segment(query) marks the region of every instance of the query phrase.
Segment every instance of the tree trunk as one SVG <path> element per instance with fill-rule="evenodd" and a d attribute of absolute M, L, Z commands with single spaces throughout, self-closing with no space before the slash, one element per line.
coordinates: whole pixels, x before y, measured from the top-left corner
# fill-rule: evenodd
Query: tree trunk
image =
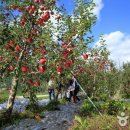
<path fill-rule="evenodd" d="M 29 86 L 29 98 L 30 104 L 34 106 L 35 104 L 34 96 L 34 92 L 32 88 Z"/>
<path fill-rule="evenodd" d="M 14 102 L 17 90 L 18 81 L 18 77 L 13 77 L 12 84 L 9 97 L 8 100 L 7 107 L 7 111 L 9 115 L 9 118 L 12 112 L 13 108 L 13 106 Z"/>
<path fill-rule="evenodd" d="M 20 69 L 20 65 L 23 57 L 23 53 L 26 47 L 26 43 L 25 45 L 19 56 L 15 69 L 14 74 L 15 74 L 12 80 L 11 88 L 10 93 L 8 100 L 7 107 L 8 116 L 10 117 L 12 113 L 14 102 L 17 90 L 18 83 L 19 79 Z"/>

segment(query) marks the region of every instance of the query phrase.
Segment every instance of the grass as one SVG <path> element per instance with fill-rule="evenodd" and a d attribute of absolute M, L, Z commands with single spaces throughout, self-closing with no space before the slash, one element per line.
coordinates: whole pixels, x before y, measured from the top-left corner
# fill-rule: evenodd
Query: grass
<path fill-rule="evenodd" d="M 47 95 L 36 95 L 38 99 L 39 100 L 48 99 L 50 97 Z M 22 99 L 24 97 L 22 96 L 16 95 L 17 100 L 18 99 Z"/>
<path fill-rule="evenodd" d="M 5 110 L 0 110 L 0 127 L 7 125 L 14 124 L 18 123 L 20 120 L 28 118 L 32 119 L 36 119 L 35 118 L 38 114 L 32 112 L 28 110 L 23 111 L 25 112 L 18 113 L 16 112 L 12 114 L 10 118 L 9 119 L 8 115 Z"/>
<path fill-rule="evenodd" d="M 4 91 L 0 92 L 0 103 L 2 103 L 6 101 L 7 101 L 9 93 L 8 91 Z"/>
<path fill-rule="evenodd" d="M 96 115 L 92 117 L 86 117 L 86 118 L 84 117 L 76 116 L 74 120 L 73 125 L 69 130 L 117 130 L 122 129 L 118 122 L 118 120 L 116 116 L 107 115 L 103 115 L 102 117 L 98 115 Z M 129 126 L 127 126 L 123 129 L 130 130 L 130 124 Z"/>
<path fill-rule="evenodd" d="M 80 111 L 77 117 L 76 115 L 75 118 L 73 122 L 73 124 L 71 128 L 68 130 L 120 130 L 118 129 L 125 130 L 130 130 L 130 126 L 129 122 L 128 125 L 122 129 L 120 125 L 119 124 L 119 120 L 117 119 L 117 115 L 121 116 L 120 115 L 122 111 L 123 112 L 124 111 L 127 116 L 129 116 L 130 110 L 130 102 L 128 103 L 129 102 L 124 102 L 124 110 L 120 109 L 116 112 L 116 114 L 112 114 L 108 112 L 109 109 L 114 112 L 115 111 L 114 107 L 115 108 L 119 107 L 120 108 L 119 103 L 120 103 L 119 101 L 110 103 L 110 107 L 111 106 L 113 107 L 110 109 L 107 104 L 107 106 L 103 106 L 99 105 L 99 110 L 103 109 L 102 113 L 103 115 L 102 117 L 98 115 L 94 112 L 96 111 L 89 102 L 86 101 L 88 100 L 84 100 L 84 101 L 81 106 L 80 109 Z M 106 101 L 105 103 L 107 103 Z"/>
<path fill-rule="evenodd" d="M 9 95 L 9 91 L 7 90 L 2 90 L 4 91 L 0 92 L 0 104 L 8 100 Z M 38 100 L 47 99 L 49 98 L 47 94 L 45 95 L 41 95 L 37 94 L 37 96 Z M 23 98 L 23 96 L 21 92 L 17 92 L 16 97 L 18 99 Z"/>
<path fill-rule="evenodd" d="M 62 105 L 66 103 L 66 100 L 65 99 L 61 99 L 57 101 L 52 100 L 51 102 L 50 102 L 45 106 L 31 105 L 31 104 L 27 106 L 27 110 L 33 111 L 35 113 L 40 113 L 44 111 L 52 111 L 59 110 L 59 109 L 58 105 L 62 104 Z"/>

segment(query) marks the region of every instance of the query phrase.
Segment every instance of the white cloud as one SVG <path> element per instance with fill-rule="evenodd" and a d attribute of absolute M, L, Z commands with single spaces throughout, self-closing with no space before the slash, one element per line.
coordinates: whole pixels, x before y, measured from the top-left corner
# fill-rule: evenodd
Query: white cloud
<path fill-rule="evenodd" d="M 96 6 L 93 11 L 93 12 L 97 17 L 99 20 L 100 16 L 100 12 L 102 9 L 104 5 L 102 1 L 103 0 L 94 0 L 94 1 L 96 5 Z"/>
<path fill-rule="evenodd" d="M 108 34 L 106 34 L 105 33 L 104 38 L 106 41 L 107 47 L 111 54 L 110 55 L 110 59 L 111 59 L 115 61 L 118 66 L 120 62 L 120 66 L 123 62 L 127 63 L 125 62 L 130 62 L 130 34 L 128 34 L 118 31 L 114 31 L 116 32 L 112 32 Z M 95 43 L 98 44 L 98 43 L 99 42 Z"/>

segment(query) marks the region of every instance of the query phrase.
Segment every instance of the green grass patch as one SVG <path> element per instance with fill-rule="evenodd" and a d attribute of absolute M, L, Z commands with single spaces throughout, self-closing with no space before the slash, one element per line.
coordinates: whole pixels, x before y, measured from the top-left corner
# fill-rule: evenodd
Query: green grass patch
<path fill-rule="evenodd" d="M 103 115 L 102 117 L 98 115 L 91 117 L 84 117 L 76 116 L 74 120 L 74 124 L 73 125 L 69 130 L 119 130 L 120 128 L 117 117 L 116 116 L 108 115 Z M 129 130 L 130 128 L 130 124 L 129 126 L 125 126 L 128 127 L 125 129 Z"/>
<path fill-rule="evenodd" d="M 9 117 L 6 111 L 7 110 L 1 110 L 0 113 L 0 127 L 7 125 L 14 124 L 18 123 L 20 120 L 27 118 L 31 118 L 31 119 L 35 118 L 36 113 L 30 112 L 32 111 L 27 110 L 23 112 L 19 113 L 16 112 L 11 115 L 11 117 Z"/>
<path fill-rule="evenodd" d="M 8 100 L 9 95 L 9 91 L 8 90 L 4 90 L 0 92 L 0 104 Z M 47 99 L 49 98 L 48 95 L 41 95 L 37 94 L 37 96 L 38 100 Z M 18 98 L 23 98 L 23 95 L 19 90 L 16 95 L 16 98 L 20 99 Z"/>
<path fill-rule="evenodd" d="M 0 104 L 8 100 L 9 93 L 10 92 L 5 90 L 1 92 L 0 93 Z"/>

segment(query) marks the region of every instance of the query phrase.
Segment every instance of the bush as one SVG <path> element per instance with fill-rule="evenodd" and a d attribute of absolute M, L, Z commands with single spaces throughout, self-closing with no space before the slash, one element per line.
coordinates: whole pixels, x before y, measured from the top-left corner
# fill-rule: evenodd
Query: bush
<path fill-rule="evenodd" d="M 28 110 L 35 113 L 38 111 L 39 111 L 40 107 L 36 104 L 29 104 L 26 106 L 26 110 Z"/>
<path fill-rule="evenodd" d="M 78 117 L 80 116 L 75 116 L 74 122 L 75 126 L 71 128 L 73 129 L 71 130 L 87 130 L 88 128 L 88 123 L 86 119 L 84 118 Z"/>
<path fill-rule="evenodd" d="M 21 113 L 17 113 L 20 115 L 20 118 L 34 118 L 34 113 L 28 110 L 25 111 Z"/>
<path fill-rule="evenodd" d="M 61 103 L 58 101 L 51 101 L 46 107 L 45 105 L 45 109 L 49 111 L 59 110 L 58 105 Z"/>
<path fill-rule="evenodd" d="M 123 111 L 123 107 L 124 105 L 122 101 L 120 101 L 110 100 L 108 106 L 107 114 L 108 113 L 110 115 L 118 115 L 116 114 L 120 111 Z"/>
<path fill-rule="evenodd" d="M 6 111 L 7 110 L 0 110 L 0 127 L 6 124 L 6 123 L 10 122 L 10 120 Z"/>
<path fill-rule="evenodd" d="M 119 111 L 123 111 L 123 108 L 125 105 L 122 101 L 110 100 L 108 102 L 104 102 L 100 104 L 102 114 L 103 113 L 105 113 L 111 115 L 117 115 Z"/>
<path fill-rule="evenodd" d="M 59 103 L 62 104 L 66 104 L 67 103 L 67 99 L 65 98 L 61 98 L 63 99 L 59 99 Z"/>
<path fill-rule="evenodd" d="M 26 108 L 26 110 L 28 110 L 35 113 L 40 113 L 44 111 L 48 111 L 59 110 L 58 105 L 61 104 L 63 102 L 61 101 L 61 103 L 60 102 L 60 101 L 53 101 L 49 102 L 46 106 L 40 106 L 37 104 L 29 104 Z"/>
<path fill-rule="evenodd" d="M 91 115 L 96 113 L 96 110 L 92 104 L 86 99 L 85 99 L 82 104 L 80 108 L 81 114 L 85 116 L 86 115 Z M 99 109 L 100 108 L 99 105 L 99 103 L 98 105 L 95 101 L 94 103 L 97 107 Z"/>
<path fill-rule="evenodd" d="M 108 100 L 110 101 L 104 102 L 94 102 L 94 103 L 96 106 L 100 111 L 102 113 L 110 115 L 117 115 L 119 112 L 120 111 L 122 112 L 125 105 L 122 101 Z M 92 114 L 96 114 L 97 112 L 93 105 L 86 99 L 85 99 L 82 104 L 80 108 L 81 112 L 80 114 L 82 114 L 84 116 L 88 115 L 91 116 Z"/>

